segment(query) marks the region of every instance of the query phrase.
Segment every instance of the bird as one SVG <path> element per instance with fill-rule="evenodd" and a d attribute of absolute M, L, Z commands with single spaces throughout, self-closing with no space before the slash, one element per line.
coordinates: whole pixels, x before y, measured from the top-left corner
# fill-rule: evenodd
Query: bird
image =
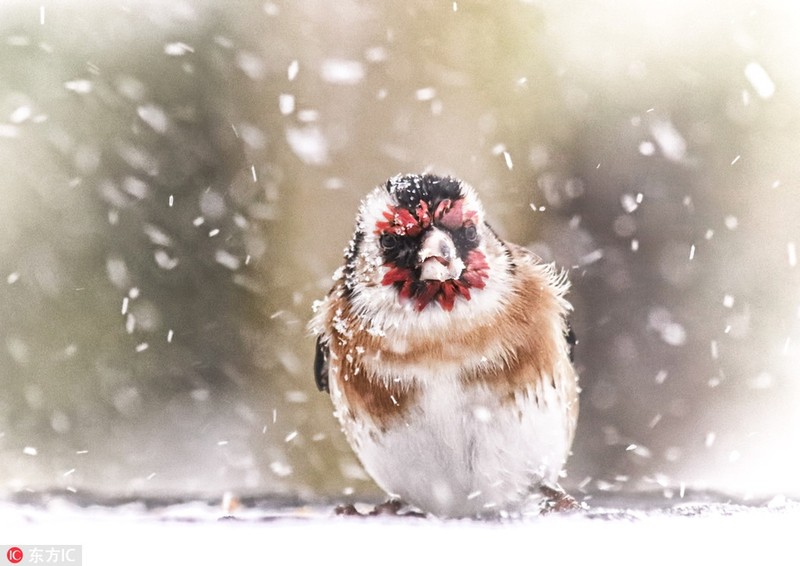
<path fill-rule="evenodd" d="M 388 495 L 392 510 L 407 505 L 426 515 L 444 518 L 516 517 L 552 508 L 573 510 L 578 504 L 558 484 L 575 435 L 579 406 L 579 380 L 571 358 L 575 339 L 567 320 L 572 307 L 565 296 L 570 285 L 565 273 L 521 246 L 504 241 L 486 221 L 484 209 L 474 188 L 458 178 L 427 173 L 395 175 L 366 195 L 359 208 L 353 237 L 344 251 L 344 264 L 335 271 L 329 294 L 314 303 L 308 330 L 317 339 L 314 372 L 317 388 L 330 394 L 335 414 L 348 441 L 367 473 Z"/>

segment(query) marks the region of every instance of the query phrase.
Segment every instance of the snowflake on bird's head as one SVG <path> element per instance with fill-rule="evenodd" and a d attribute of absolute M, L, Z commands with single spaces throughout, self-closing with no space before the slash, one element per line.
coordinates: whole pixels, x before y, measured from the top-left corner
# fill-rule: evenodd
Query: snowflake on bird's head
<path fill-rule="evenodd" d="M 376 234 L 392 234 L 400 236 L 406 235 L 413 237 L 417 236 L 424 230 L 430 226 L 431 220 L 428 210 L 428 204 L 421 200 L 414 213 L 403 207 L 390 205 L 388 210 L 384 214 L 385 220 L 376 224 Z"/>

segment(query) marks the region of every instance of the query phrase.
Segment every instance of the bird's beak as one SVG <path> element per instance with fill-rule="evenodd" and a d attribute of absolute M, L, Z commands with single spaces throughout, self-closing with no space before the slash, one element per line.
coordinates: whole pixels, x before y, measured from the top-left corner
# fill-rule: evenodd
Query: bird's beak
<path fill-rule="evenodd" d="M 420 279 L 430 281 L 445 281 L 451 279 L 458 279 L 463 271 L 465 266 L 458 254 L 451 236 L 447 233 L 434 227 L 423 238 L 417 257 L 417 262 L 420 269 Z"/>

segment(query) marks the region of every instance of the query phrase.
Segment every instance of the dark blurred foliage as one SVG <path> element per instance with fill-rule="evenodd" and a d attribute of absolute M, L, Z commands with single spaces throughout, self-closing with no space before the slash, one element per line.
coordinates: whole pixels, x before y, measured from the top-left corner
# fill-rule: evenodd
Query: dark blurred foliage
<path fill-rule="evenodd" d="M 119 493 L 285 493 L 304 497 L 376 494 L 337 430 L 328 399 L 315 391 L 310 369 L 313 344 L 304 331 L 312 301 L 324 294 L 350 235 L 359 200 L 371 188 L 397 172 L 431 171 L 459 176 L 477 188 L 498 232 L 570 270 L 583 393 L 581 420 L 566 485 L 584 491 L 653 488 L 674 491 L 684 484 L 746 492 L 797 491 L 800 309 L 797 243 L 800 73 L 796 71 L 798 10 L 777 2 L 689 3 L 471 2 L 140 2 L 124 4 L 49 2 L 0 7 L 0 387 L 0 479 L 4 490 L 61 488 Z"/>

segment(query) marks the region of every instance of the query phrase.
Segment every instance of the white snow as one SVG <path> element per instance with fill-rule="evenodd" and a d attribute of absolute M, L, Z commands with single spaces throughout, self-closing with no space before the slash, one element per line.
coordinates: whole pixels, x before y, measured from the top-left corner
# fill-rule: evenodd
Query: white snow
<path fill-rule="evenodd" d="M 680 346 L 685 344 L 687 338 L 685 328 L 680 324 L 672 321 L 660 329 L 662 340 L 666 343 L 673 346 Z"/>
<path fill-rule="evenodd" d="M 6 542 L 36 541 L 42 544 L 80 544 L 92 563 L 125 565 L 158 564 L 238 564 L 284 562 L 334 565 L 373 562 L 386 566 L 416 564 L 513 564 L 521 561 L 542 564 L 664 564 L 787 563 L 796 555 L 795 533 L 800 511 L 777 495 L 773 506 L 727 514 L 724 507 L 695 514 L 691 505 L 676 505 L 671 513 L 625 512 L 619 518 L 609 513 L 608 519 L 554 515 L 503 524 L 469 521 L 445 521 L 390 518 L 335 518 L 314 509 L 299 510 L 292 516 L 266 521 L 247 519 L 220 521 L 222 509 L 211 511 L 202 503 L 174 506 L 159 519 L 145 514 L 142 506 L 130 505 L 112 510 L 78 510 L 62 504 L 50 506 L 47 511 L 6 504 L 0 508 L 0 528 Z"/>
<path fill-rule="evenodd" d="M 289 65 L 287 69 L 287 77 L 289 81 L 293 81 L 296 78 L 299 71 L 299 63 L 297 60 L 293 60 Z"/>
<path fill-rule="evenodd" d="M 685 158 L 687 149 L 687 144 L 684 138 L 670 121 L 662 119 L 654 119 L 650 126 L 650 132 L 661 150 L 664 157 L 672 161 L 681 161 Z"/>
<path fill-rule="evenodd" d="M 287 464 L 277 461 L 270 463 L 270 469 L 276 476 L 281 477 L 286 477 L 292 474 L 293 470 L 291 466 Z"/>
<path fill-rule="evenodd" d="M 279 109 L 282 115 L 288 115 L 295 111 L 295 97 L 290 94 L 279 94 Z"/>
<path fill-rule="evenodd" d="M 415 94 L 415 98 L 420 101 L 428 101 L 433 99 L 436 95 L 436 89 L 433 87 L 427 87 L 421 88 L 416 90 Z"/>
<path fill-rule="evenodd" d="M 239 269 L 241 262 L 239 258 L 227 251 L 223 249 L 218 249 L 215 253 L 215 258 L 216 262 L 232 271 Z"/>
<path fill-rule="evenodd" d="M 363 64 L 358 61 L 343 59 L 331 58 L 322 62 L 320 72 L 323 80 L 331 84 L 348 85 L 353 85 L 358 83 L 363 79 L 365 72 Z"/>
<path fill-rule="evenodd" d="M 758 62 L 752 62 L 747 64 L 744 70 L 744 74 L 757 94 L 764 99 L 768 99 L 772 97 L 775 92 L 775 85 L 771 78 L 763 67 Z"/>
<path fill-rule="evenodd" d="M 384 47 L 379 45 L 367 48 L 364 55 L 366 60 L 372 63 L 382 62 L 388 59 L 389 55 L 388 50 Z"/>
<path fill-rule="evenodd" d="M 323 165 L 328 162 L 328 143 L 326 139 L 319 128 L 315 126 L 300 127 L 302 128 L 292 127 L 286 128 L 286 139 L 293 152 L 305 163 L 309 165 Z"/>
<path fill-rule="evenodd" d="M 621 197 L 620 201 L 622 207 L 625 212 L 630 213 L 634 212 L 638 207 L 642 200 L 637 196 L 642 194 L 640 193 L 636 196 L 629 193 L 624 193 Z"/>
<path fill-rule="evenodd" d="M 297 111 L 297 119 L 301 122 L 306 123 L 313 122 L 319 119 L 319 111 L 312 109 L 305 109 Z"/>
<path fill-rule="evenodd" d="M 258 55 L 245 51 L 237 52 L 236 58 L 236 62 L 239 68 L 252 80 L 258 80 L 264 77 L 265 71 L 265 65 L 263 60 Z"/>
<path fill-rule="evenodd" d="M 136 327 L 136 320 L 133 315 L 129 313 L 126 317 L 125 328 L 127 334 L 132 334 Z"/>
<path fill-rule="evenodd" d="M 11 113 L 9 117 L 9 121 L 14 124 L 19 124 L 31 118 L 33 112 L 30 106 L 24 105 L 18 107 Z"/>
<path fill-rule="evenodd" d="M 672 346 L 681 346 L 685 344 L 687 339 L 687 334 L 683 325 L 673 320 L 671 314 L 667 309 L 660 307 L 655 307 L 648 314 L 648 327 L 658 332 L 664 342 Z"/>
<path fill-rule="evenodd" d="M 639 150 L 640 154 L 647 156 L 652 156 L 655 151 L 655 146 L 652 142 L 648 141 L 642 141 L 639 145 Z"/>
<path fill-rule="evenodd" d="M 169 125 L 169 119 L 165 111 L 161 107 L 151 104 L 139 106 L 137 109 L 137 113 L 141 119 L 151 127 L 155 131 L 159 133 L 165 133 Z"/>
<path fill-rule="evenodd" d="M 158 266 L 163 269 L 167 270 L 171 270 L 175 268 L 178 264 L 179 260 L 170 256 L 166 250 L 162 249 L 157 249 L 154 253 L 154 258 Z"/>
<path fill-rule="evenodd" d="M 190 46 L 182 42 L 173 42 L 167 43 L 164 47 L 164 54 L 171 56 L 181 56 L 187 53 L 193 53 L 194 49 Z"/>
<path fill-rule="evenodd" d="M 165 232 L 155 225 L 149 224 L 145 224 L 143 230 L 148 237 L 149 240 L 155 245 L 164 247 L 168 247 L 172 245 L 172 239 Z"/>
<path fill-rule="evenodd" d="M 735 230 L 738 226 L 738 217 L 731 215 L 727 215 L 724 219 L 724 223 L 726 227 L 730 230 Z"/>
<path fill-rule="evenodd" d="M 128 176 L 123 179 L 122 186 L 125 192 L 137 199 L 141 200 L 149 196 L 150 190 L 148 185 L 145 181 L 133 176 Z"/>
<path fill-rule="evenodd" d="M 64 83 L 64 87 L 68 90 L 75 92 L 79 94 L 86 94 L 92 91 L 93 85 L 90 80 L 82 79 L 75 79 L 77 80 L 68 81 Z"/>
<path fill-rule="evenodd" d="M 508 151 L 504 151 L 502 153 L 505 161 L 506 167 L 510 170 L 514 169 L 513 168 L 513 164 L 511 156 L 509 152 Z"/>
<path fill-rule="evenodd" d="M 240 123 L 238 128 L 234 127 L 237 137 L 239 137 L 252 149 L 258 150 L 263 149 L 266 145 L 266 137 L 264 132 L 258 127 L 248 123 Z"/>
<path fill-rule="evenodd" d="M 748 380 L 748 388 L 756 390 L 763 390 L 770 389 L 775 384 L 775 379 L 772 374 L 764 371 L 754 377 Z"/>
<path fill-rule="evenodd" d="M 295 404 L 300 404 L 308 402 L 308 395 L 305 391 L 299 390 L 290 390 L 286 391 L 284 396 L 287 402 Z"/>
<path fill-rule="evenodd" d="M 9 124 L 4 124 L 0 123 L 0 138 L 14 138 L 18 137 L 19 133 L 19 129 L 17 126 Z"/>
<path fill-rule="evenodd" d="M 591 252 L 590 252 L 579 259 L 579 264 L 583 266 L 592 264 L 600 260 L 604 255 L 603 249 L 597 249 Z"/>

